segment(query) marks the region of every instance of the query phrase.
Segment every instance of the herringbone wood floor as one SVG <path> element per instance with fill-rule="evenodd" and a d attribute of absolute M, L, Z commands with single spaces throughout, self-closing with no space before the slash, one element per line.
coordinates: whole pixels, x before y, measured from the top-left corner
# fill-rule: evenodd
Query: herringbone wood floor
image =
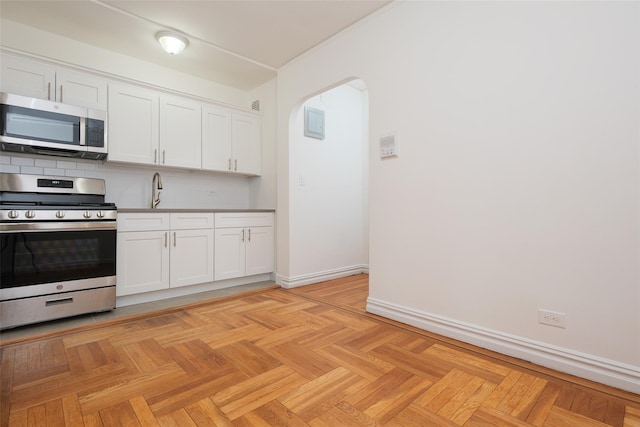
<path fill-rule="evenodd" d="M 561 375 L 458 343 L 364 313 L 368 276 L 362 275 L 291 290 L 271 289 L 143 316 L 1 346 L 1 426 L 53 425 L 86 426 L 152 425 L 247 426 L 341 426 L 362 425 L 417 426 L 640 426 L 640 396 L 583 381 L 569 382 Z"/>

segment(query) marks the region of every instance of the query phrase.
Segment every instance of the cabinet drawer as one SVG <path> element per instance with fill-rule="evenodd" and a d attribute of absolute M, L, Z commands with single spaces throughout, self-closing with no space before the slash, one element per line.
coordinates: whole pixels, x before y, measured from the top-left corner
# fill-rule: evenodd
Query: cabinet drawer
<path fill-rule="evenodd" d="M 170 225 L 170 217 L 169 213 L 118 213 L 117 225 L 118 231 L 145 231 L 168 230 Z"/>
<path fill-rule="evenodd" d="M 274 226 L 274 216 L 273 212 L 235 212 L 231 213 L 215 213 L 215 228 L 251 227 L 260 226 Z"/>
<path fill-rule="evenodd" d="M 195 213 L 191 212 L 189 213 L 171 213 L 170 216 L 171 230 L 197 229 L 212 229 L 214 222 L 214 213 Z"/>

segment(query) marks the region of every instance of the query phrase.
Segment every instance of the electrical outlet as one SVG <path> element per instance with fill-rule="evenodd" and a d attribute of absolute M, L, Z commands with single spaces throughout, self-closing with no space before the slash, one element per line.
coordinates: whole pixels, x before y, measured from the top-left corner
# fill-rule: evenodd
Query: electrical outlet
<path fill-rule="evenodd" d="M 540 324 L 544 324 L 561 328 L 566 328 L 566 314 L 564 313 L 547 310 L 539 309 L 538 312 L 538 320 Z"/>

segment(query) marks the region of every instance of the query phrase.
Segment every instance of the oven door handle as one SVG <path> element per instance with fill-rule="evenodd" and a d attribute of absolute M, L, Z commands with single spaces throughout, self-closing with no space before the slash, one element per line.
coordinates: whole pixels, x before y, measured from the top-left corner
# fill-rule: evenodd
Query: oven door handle
<path fill-rule="evenodd" d="M 50 222 L 44 222 L 4 223 L 0 225 L 0 233 L 32 232 L 47 231 L 81 231 L 104 230 L 117 230 L 117 225 L 116 221 L 86 221 Z"/>

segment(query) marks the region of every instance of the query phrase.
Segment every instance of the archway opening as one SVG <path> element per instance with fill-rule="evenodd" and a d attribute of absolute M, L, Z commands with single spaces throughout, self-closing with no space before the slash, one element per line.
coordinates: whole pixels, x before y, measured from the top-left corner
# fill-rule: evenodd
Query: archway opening
<path fill-rule="evenodd" d="M 290 275 L 285 286 L 292 287 L 360 273 L 368 273 L 369 238 L 368 233 L 368 201 L 369 147 L 368 92 L 365 84 L 360 80 L 354 79 L 306 97 L 291 117 L 289 136 L 289 218 L 290 244 L 289 259 Z"/>

